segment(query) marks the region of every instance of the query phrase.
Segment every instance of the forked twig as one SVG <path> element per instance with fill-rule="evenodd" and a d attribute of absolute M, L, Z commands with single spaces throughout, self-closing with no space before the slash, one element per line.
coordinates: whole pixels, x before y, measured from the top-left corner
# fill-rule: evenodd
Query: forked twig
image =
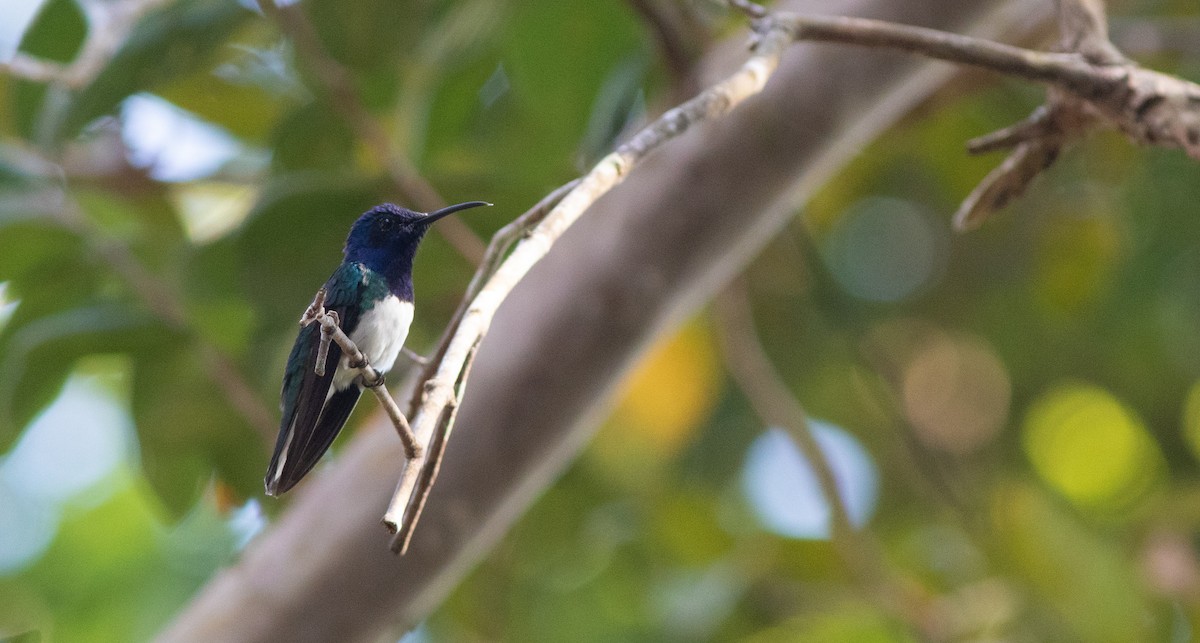
<path fill-rule="evenodd" d="M 367 358 L 341 328 L 338 314 L 334 311 L 327 311 L 324 306 L 327 294 L 322 287 L 301 318 L 300 325 L 306 327 L 314 323 L 320 324 L 321 336 L 314 372 L 319 376 L 324 376 L 330 342 L 336 342 L 345 356 L 347 367 L 359 370 L 364 386 L 372 390 L 391 420 L 403 444 L 406 457 L 409 461 L 423 457 L 423 446 L 418 442 L 407 420 L 385 385 L 385 377 L 372 366 Z"/>

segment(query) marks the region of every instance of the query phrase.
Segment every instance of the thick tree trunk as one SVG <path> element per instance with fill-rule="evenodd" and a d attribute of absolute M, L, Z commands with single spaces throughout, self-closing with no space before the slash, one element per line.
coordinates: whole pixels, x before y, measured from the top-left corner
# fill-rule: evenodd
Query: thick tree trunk
<path fill-rule="evenodd" d="M 236 565 L 219 573 L 161 636 L 167 641 L 369 641 L 396 624 L 411 624 L 426 616 L 579 452 L 607 408 L 613 386 L 651 340 L 699 308 L 781 228 L 809 194 L 873 138 L 945 80 L 949 66 L 926 67 L 902 56 L 829 45 L 796 45 L 766 90 L 717 123 L 696 129 L 662 150 L 581 219 L 503 305 L 481 350 L 439 480 L 406 557 L 393 557 L 379 520 L 402 464 L 400 444 L 385 417 L 378 417 L 341 450 L 334 464 L 303 487 L 282 519 L 250 546 Z M 1053 10 L 1045 0 L 858 0 L 816 0 L 780 4 L 830 14 L 869 16 L 994 36 L 1031 28 Z M 708 62 L 726 72 L 745 56 L 744 34 Z M 1003 6 L 1004 12 L 967 27 L 983 11 Z"/>

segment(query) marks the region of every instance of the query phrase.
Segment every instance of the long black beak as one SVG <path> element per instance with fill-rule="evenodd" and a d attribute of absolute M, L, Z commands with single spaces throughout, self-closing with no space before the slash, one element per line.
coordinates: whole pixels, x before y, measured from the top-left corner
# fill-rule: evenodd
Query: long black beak
<path fill-rule="evenodd" d="M 493 204 L 481 201 L 471 201 L 445 207 L 427 214 L 420 222 L 428 226 L 439 219 L 462 210 L 483 206 L 492 206 Z"/>

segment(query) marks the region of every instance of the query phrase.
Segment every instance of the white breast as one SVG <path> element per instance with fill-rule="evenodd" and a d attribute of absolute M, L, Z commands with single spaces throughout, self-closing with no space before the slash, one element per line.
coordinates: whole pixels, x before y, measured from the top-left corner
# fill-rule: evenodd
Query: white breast
<path fill-rule="evenodd" d="M 391 369 L 405 342 L 414 314 L 414 305 L 410 302 L 405 302 L 394 296 L 388 296 L 360 316 L 357 326 L 350 334 L 350 338 L 366 356 L 373 367 L 380 372 L 385 372 Z M 347 368 L 348 359 L 343 356 L 335 373 L 331 393 L 335 390 L 343 390 L 352 383 L 358 372 Z"/>

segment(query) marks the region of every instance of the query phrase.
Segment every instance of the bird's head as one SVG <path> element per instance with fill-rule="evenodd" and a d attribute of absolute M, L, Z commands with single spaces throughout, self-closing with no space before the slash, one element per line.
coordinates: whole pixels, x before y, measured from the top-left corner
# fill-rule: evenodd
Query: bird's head
<path fill-rule="evenodd" d="M 347 260 L 359 262 L 376 271 L 385 272 L 398 261 L 411 261 L 420 242 L 431 224 L 439 219 L 462 210 L 492 204 L 479 201 L 473 201 L 449 206 L 427 214 L 414 211 L 388 203 L 377 206 L 363 214 L 354 224 L 347 239 L 344 252 Z"/>

